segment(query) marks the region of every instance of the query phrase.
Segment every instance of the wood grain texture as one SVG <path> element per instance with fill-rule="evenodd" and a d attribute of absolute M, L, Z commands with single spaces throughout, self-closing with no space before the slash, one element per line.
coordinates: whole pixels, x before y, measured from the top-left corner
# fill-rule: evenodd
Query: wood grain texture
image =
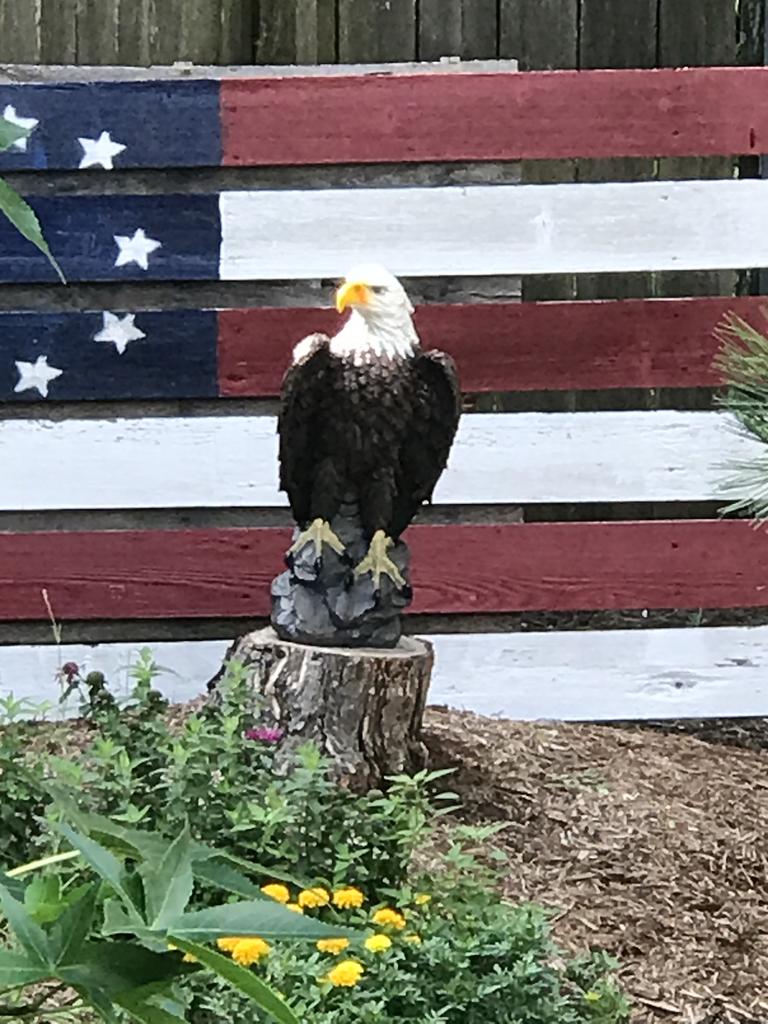
<path fill-rule="evenodd" d="M 712 333 L 725 314 L 732 310 L 760 328 L 765 300 L 757 297 L 672 300 L 434 305 L 417 306 L 415 321 L 424 348 L 439 348 L 450 353 L 457 362 L 462 390 L 466 393 L 534 390 L 551 391 L 575 389 L 712 387 L 719 381 L 711 365 L 719 346 Z M 220 394 L 231 397 L 276 396 L 294 343 L 316 330 L 335 333 L 341 321 L 334 310 L 310 308 L 220 310 L 218 357 Z M 0 313 L 0 352 L 4 318 Z"/>
<path fill-rule="evenodd" d="M 768 148 L 768 68 L 696 68 L 684 69 L 565 71 L 498 74 L 443 74 L 346 78 L 225 79 L 221 86 L 226 163 L 264 165 L 459 160 L 559 159 L 582 157 L 646 157 L 756 154 Z M 365 119 L 350 118 L 349 113 L 359 103 L 367 110 Z M 446 123 L 462 126 L 447 133 Z"/>
<path fill-rule="evenodd" d="M 336 0 L 261 0 L 257 7 L 257 28 L 255 40 L 256 63 L 280 65 L 323 63 L 333 64 L 337 57 L 336 20 Z"/>
<path fill-rule="evenodd" d="M 435 490 L 435 502 L 445 505 L 714 500 L 719 498 L 729 462 L 752 456 L 763 449 L 752 437 L 736 431 L 734 420 L 722 413 L 654 411 L 624 412 L 464 414 L 447 469 Z M 0 510 L 284 507 L 287 501 L 277 488 L 277 441 L 274 417 L 232 415 L 217 417 L 147 417 L 139 419 L 90 419 L 57 421 L 11 419 L 0 421 Z"/>
<path fill-rule="evenodd" d="M 754 716 L 768 716 L 768 626 L 571 632 L 435 634 L 428 637 L 436 652 L 428 703 L 518 720 L 550 719 L 583 721 Z M 56 703 L 61 692 L 55 675 L 67 661 L 80 665 L 82 673 L 101 671 L 118 697 L 128 697 L 133 684 L 129 671 L 143 647 L 149 647 L 156 662 L 166 670 L 153 683 L 171 702 L 188 702 L 206 692 L 206 684 L 218 672 L 229 645 L 227 641 L 161 642 L 149 639 L 146 643 L 0 647 L 0 695 Z M 66 715 L 77 716 L 77 700 L 70 700 L 61 711 Z"/>
<path fill-rule="evenodd" d="M 337 0 L 339 33 L 338 46 L 338 59 L 343 62 L 362 63 L 408 60 L 416 59 L 417 49 L 416 16 L 417 0 Z"/>
<path fill-rule="evenodd" d="M 40 11 L 40 46 L 39 61 L 44 64 L 66 63 L 73 64 L 77 62 L 77 14 L 78 0 L 41 0 Z M 20 58 L 17 54 L 14 58 L 17 62 Z"/>
<path fill-rule="evenodd" d="M 41 0 L 24 0 L 20 3 L 16 0 L 0 0 L 0 61 L 21 63 L 25 62 L 34 63 L 40 59 L 40 30 Z"/>
<path fill-rule="evenodd" d="M 578 67 L 578 18 L 579 0 L 499 0 L 499 54 L 519 57 L 521 70 L 574 69 Z M 522 287 L 523 297 L 525 301 L 568 299 L 576 296 L 576 281 L 572 275 L 543 275 L 524 279 Z M 522 181 L 532 184 L 575 182 L 576 164 L 574 160 L 538 160 L 524 162 L 522 166 Z"/>
<path fill-rule="evenodd" d="M 420 0 L 418 26 L 418 55 L 420 60 L 437 60 L 445 56 L 459 56 L 465 59 L 494 58 L 497 54 L 498 19 L 497 0 Z"/>
<path fill-rule="evenodd" d="M 433 649 L 427 641 L 404 636 L 394 649 L 362 649 L 318 647 L 282 641 L 270 626 L 241 636 L 231 654 L 232 663 L 238 665 L 256 707 L 262 709 L 258 720 L 266 727 L 279 730 L 279 738 L 271 753 L 276 774 L 283 774 L 296 764 L 298 751 L 310 742 L 328 762 L 330 776 L 341 786 L 355 792 L 366 792 L 396 774 L 421 772 L 427 766 L 428 752 L 421 738 L 422 722 L 433 662 Z"/>
<path fill-rule="evenodd" d="M 414 613 L 504 613 L 520 611 L 655 608 L 758 607 L 767 603 L 768 541 L 746 521 L 687 521 L 551 523 L 459 526 L 412 526 L 406 534 L 413 556 Z M 151 619 L 214 617 L 250 618 L 269 615 L 269 584 L 282 567 L 282 557 L 291 537 L 289 530 L 264 528 L 233 529 L 0 534 L 0 621 L 45 620 L 44 588 L 58 620 Z"/>
<path fill-rule="evenodd" d="M 736 43 L 738 33 L 736 23 L 737 7 L 731 0 L 702 0 L 697 4 L 695 18 L 685 6 L 674 0 L 660 0 L 659 16 L 658 63 L 664 66 L 726 66 L 737 64 Z M 682 288 L 685 294 L 725 294 L 735 292 L 737 276 L 731 272 L 698 272 L 694 278 L 669 272 L 657 276 L 654 289 L 656 295 L 680 295 Z M 659 160 L 657 170 L 658 177 L 666 179 L 697 178 L 725 178 L 733 175 L 734 161 L 728 157 L 665 157 Z"/>
<path fill-rule="evenodd" d="M 80 0 L 77 12 L 77 46 L 78 60 L 87 65 L 97 65 L 101 64 L 112 65 L 119 63 L 119 27 L 121 8 L 126 6 L 119 0 Z"/>
<path fill-rule="evenodd" d="M 343 275 L 351 266 L 374 257 L 398 275 L 581 273 L 615 271 L 742 268 L 768 263 L 768 180 L 612 183 L 590 185 L 494 186 L 296 191 L 224 192 L 220 197 L 222 236 L 220 276 L 225 279 L 329 278 Z M 0 271 L 9 272 L 0 258 Z M 274 238 L 282 240 L 278 251 Z"/>

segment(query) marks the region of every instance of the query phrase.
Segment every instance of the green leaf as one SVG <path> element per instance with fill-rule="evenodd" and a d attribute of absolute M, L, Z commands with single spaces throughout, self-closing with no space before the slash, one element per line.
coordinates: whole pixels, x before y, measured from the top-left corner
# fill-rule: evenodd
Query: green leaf
<path fill-rule="evenodd" d="M 132 992 L 146 985 L 162 982 L 169 984 L 178 977 L 195 969 L 169 953 L 155 953 L 129 941 L 101 941 L 84 943 L 77 963 L 61 965 L 56 969 L 56 976 L 68 984 L 90 990 L 97 989 L 111 998 Z"/>
<path fill-rule="evenodd" d="M 191 862 L 191 844 L 189 828 L 186 824 L 179 836 L 168 848 L 156 868 L 146 863 L 139 869 L 144 884 L 145 902 L 145 916 L 153 929 L 164 929 L 172 921 L 177 919 L 183 912 L 191 898 L 194 884 Z"/>
<path fill-rule="evenodd" d="M 317 940 L 322 938 L 343 937 L 357 939 L 362 936 L 353 930 L 327 925 L 286 908 L 272 900 L 247 901 L 207 908 L 183 914 L 169 927 L 169 931 L 189 941 L 206 942 L 225 936 L 250 936 L 257 935 L 265 939 Z"/>
<path fill-rule="evenodd" d="M 121 996 L 114 1001 L 134 1019 L 142 1024 L 185 1024 L 186 1018 L 178 1016 L 159 1006 L 128 996 Z"/>
<path fill-rule="evenodd" d="M 61 964 L 70 962 L 77 958 L 83 945 L 90 933 L 94 918 L 97 894 L 97 884 L 91 884 L 82 891 L 79 898 L 63 912 L 50 934 L 50 941 L 55 962 Z"/>
<path fill-rule="evenodd" d="M 265 898 L 258 885 L 252 882 L 242 873 L 223 860 L 206 859 L 195 863 L 194 872 L 196 878 L 214 885 L 224 891 L 236 894 L 254 900 Z"/>
<path fill-rule="evenodd" d="M 129 934 L 136 936 L 142 943 L 159 952 L 163 951 L 166 947 L 164 936 L 159 935 L 142 922 L 137 920 L 126 912 L 122 903 L 115 899 L 108 899 L 104 905 L 104 919 L 101 931 L 104 936 L 122 935 Z"/>
<path fill-rule="evenodd" d="M 28 957 L 21 953 L 0 949 L 0 990 L 30 984 L 43 980 L 51 975 L 49 970 L 34 962 Z"/>
<path fill-rule="evenodd" d="M 52 960 L 47 938 L 41 927 L 37 924 L 27 912 L 22 903 L 16 900 L 4 886 L 0 885 L 0 905 L 11 929 L 31 960 L 41 966 L 52 967 Z"/>
<path fill-rule="evenodd" d="M 136 859 L 157 862 L 162 858 L 170 845 L 168 841 L 155 833 L 132 828 L 112 821 L 100 815 L 81 812 L 67 802 L 66 815 L 78 828 L 81 832 L 85 833 L 105 847 Z M 56 795 L 57 804 L 65 803 L 61 796 Z"/>
<path fill-rule="evenodd" d="M 0 152 L 7 150 L 18 140 L 28 137 L 31 133 L 31 129 L 27 129 L 1 118 L 0 119 Z"/>
<path fill-rule="evenodd" d="M 57 828 L 74 848 L 80 851 L 86 861 L 98 875 L 106 881 L 122 899 L 128 913 L 134 915 L 137 920 L 141 920 L 134 902 L 123 881 L 123 867 L 120 861 L 110 852 L 88 837 L 80 835 L 64 823 L 58 823 Z"/>
<path fill-rule="evenodd" d="M 56 874 L 49 874 L 35 876 L 25 890 L 23 902 L 26 910 L 39 924 L 46 924 L 51 923 L 59 917 L 65 907 L 61 892 L 60 880 Z"/>
<path fill-rule="evenodd" d="M 300 1024 L 299 1020 L 284 1000 L 250 970 L 245 969 L 222 955 L 194 942 L 184 941 L 174 935 L 170 940 L 182 951 L 192 955 L 203 965 L 209 968 L 235 988 L 249 996 L 256 1005 L 269 1014 L 280 1024 Z"/>
<path fill-rule="evenodd" d="M 22 236 L 34 244 L 46 257 L 60 278 L 61 283 L 67 284 L 60 266 L 53 256 L 43 234 L 40 224 L 34 211 L 24 199 L 0 177 L 0 210 Z"/>
<path fill-rule="evenodd" d="M 0 872 L 0 883 L 16 900 L 23 901 L 26 887 L 25 883 L 16 878 Z"/>

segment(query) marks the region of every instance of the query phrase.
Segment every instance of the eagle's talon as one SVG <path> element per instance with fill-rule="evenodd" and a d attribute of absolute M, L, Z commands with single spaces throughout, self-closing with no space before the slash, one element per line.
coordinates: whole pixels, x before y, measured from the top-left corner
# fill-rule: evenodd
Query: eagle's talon
<path fill-rule="evenodd" d="M 381 576 L 388 576 L 399 590 L 407 586 L 406 581 L 396 564 L 389 556 L 387 552 L 393 546 L 394 541 L 386 535 L 383 530 L 377 530 L 371 540 L 368 552 L 359 564 L 354 568 L 354 576 L 358 577 L 370 572 L 373 580 L 375 596 L 379 596 Z"/>
<path fill-rule="evenodd" d="M 331 528 L 328 522 L 320 518 L 315 518 L 305 530 L 300 532 L 299 535 L 288 550 L 286 560 L 290 559 L 289 568 L 293 568 L 294 558 L 306 545 L 312 543 L 314 547 L 314 564 L 316 573 L 320 571 L 323 544 L 328 545 L 337 555 L 341 556 L 345 554 L 344 545 Z"/>

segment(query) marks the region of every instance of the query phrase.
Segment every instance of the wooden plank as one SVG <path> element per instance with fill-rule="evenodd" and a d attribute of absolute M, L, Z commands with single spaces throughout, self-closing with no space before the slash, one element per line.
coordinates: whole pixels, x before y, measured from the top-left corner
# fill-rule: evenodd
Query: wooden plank
<path fill-rule="evenodd" d="M 295 191 L 225 192 L 221 194 L 222 247 L 219 275 L 225 280 L 341 277 L 353 265 L 374 258 L 402 276 L 565 273 L 737 268 L 768 264 L 768 180 L 612 183 L 592 185 L 494 186 Z M 24 271 L 15 254 L 13 261 L 0 259 L 0 272 L 19 274 Z"/>
<path fill-rule="evenodd" d="M 34 118 L 38 123 L 23 152 L 13 148 L 0 155 L 0 170 L 7 171 L 53 168 L 74 170 L 85 164 L 84 169 L 108 169 L 111 162 L 116 170 L 130 167 L 217 166 L 221 159 L 218 83 L 202 79 L 174 83 L 170 90 L 161 80 L 118 84 L 111 82 L 40 84 L 23 86 L 0 84 L 0 110 L 11 104 L 19 116 Z M 79 139 L 99 140 L 104 132 L 108 133 L 107 142 L 122 145 L 123 150 L 88 150 L 93 159 L 85 162 L 86 149 Z M 110 159 L 105 162 L 96 158 L 106 154 Z"/>
<path fill-rule="evenodd" d="M 675 608 L 679 609 L 761 607 L 768 601 L 768 543 L 746 520 L 597 522 L 456 526 L 413 526 L 407 535 L 413 558 L 414 614 L 510 613 L 519 611 Z M 266 616 L 270 613 L 270 580 L 281 571 L 283 554 L 290 541 L 290 530 L 275 528 L 226 528 L 216 529 L 0 534 L 0 621 L 45 620 L 44 588 L 58 621 Z"/>
<path fill-rule="evenodd" d="M 693 19 L 684 6 L 674 0 L 661 0 L 659 7 L 659 31 L 658 60 L 661 65 L 668 66 L 732 65 L 736 63 L 736 5 L 730 0 L 702 0 L 697 4 L 696 15 Z M 721 272 L 699 272 L 692 280 L 690 275 L 680 275 L 668 272 L 657 276 L 654 290 L 657 295 L 701 294 L 727 294 L 735 291 L 736 275 L 729 271 Z M 658 161 L 658 177 L 666 179 L 697 178 L 725 178 L 733 175 L 734 160 L 726 155 L 721 157 L 690 157 L 674 158 L 664 157 Z"/>
<path fill-rule="evenodd" d="M 418 55 L 420 60 L 437 60 L 445 56 L 460 56 L 464 59 L 490 58 L 497 56 L 498 13 L 496 0 L 420 0 L 418 24 Z"/>
<path fill-rule="evenodd" d="M 261 0 L 257 7 L 258 26 L 255 42 L 257 63 L 277 65 L 290 64 L 334 63 L 337 55 L 336 26 L 336 0 Z"/>
<path fill-rule="evenodd" d="M 23 62 L 36 63 L 40 57 L 40 0 L 25 0 L 21 3 L 16 0 L 0 0 L 0 60 L 6 62 Z"/>
<path fill-rule="evenodd" d="M 499 0 L 499 54 L 519 57 L 521 70 L 562 69 L 574 69 L 578 67 L 578 0 Z M 576 297 L 576 284 L 574 276 L 558 275 L 542 275 L 525 279 L 521 288 L 524 301 L 566 299 Z M 574 160 L 538 160 L 524 162 L 522 168 L 522 181 L 531 184 L 575 182 L 576 164 Z"/>
<path fill-rule="evenodd" d="M 339 60 L 346 62 L 373 62 L 407 60 L 416 58 L 417 47 L 416 16 L 417 0 L 338 0 Z"/>
<path fill-rule="evenodd" d="M 73 64 L 77 61 L 77 14 L 78 0 L 41 0 L 40 13 L 40 47 L 39 60 L 45 64 L 54 64 L 58 63 Z M 14 60 L 20 60 L 19 55 L 14 55 Z"/>
<path fill-rule="evenodd" d="M 113 65 L 119 63 L 118 57 L 120 0 L 80 0 L 77 15 L 77 46 L 78 60 L 87 65 Z"/>
<path fill-rule="evenodd" d="M 69 281 L 136 280 L 241 280 L 327 279 L 341 276 L 355 264 L 375 259 L 400 276 L 474 275 L 739 268 L 768 264 L 768 180 L 614 183 L 592 185 L 428 187 L 242 191 L 189 195 L 93 195 L 33 198 L 32 205 L 45 226 L 54 251 Z M 7 223 L 0 223 L 0 282 L 52 282 L 56 275 L 45 258 Z"/>
<path fill-rule="evenodd" d="M 768 716 L 768 626 L 640 630 L 549 632 L 545 633 L 439 634 L 426 637 L 435 647 L 435 665 L 427 703 L 519 720 L 547 719 L 583 721 L 756 716 Z M 0 647 L 0 694 L 35 702 L 57 702 L 61 691 L 55 676 L 68 661 L 81 667 L 81 673 L 101 671 L 118 697 L 128 696 L 133 684 L 129 671 L 143 647 L 149 648 L 156 663 L 164 669 L 153 683 L 172 702 L 187 702 L 201 695 L 223 662 L 229 642 L 215 641 Z M 77 699 L 71 699 L 60 711 L 71 716 L 77 715 Z"/>
<path fill-rule="evenodd" d="M 606 502 L 691 501 L 718 499 L 729 462 L 754 456 L 764 448 L 748 435 L 737 432 L 730 416 L 722 413 L 657 411 L 645 412 L 466 414 L 462 419 L 447 470 L 436 487 L 435 502 L 447 505 Z M 0 510 L 285 507 L 285 497 L 277 490 L 277 442 L 274 418 L 268 416 L 224 416 L 124 419 L 90 419 L 58 421 L 9 419 L 0 421 Z M 77 467 L 77 485 L 73 487 L 73 467 Z"/>
<path fill-rule="evenodd" d="M 254 62 L 254 47 L 256 24 L 256 5 L 253 0 L 230 0 L 221 7 L 221 30 L 220 59 L 222 64 L 232 64 L 249 65 Z"/>
<path fill-rule="evenodd" d="M 685 156 L 755 154 L 768 149 L 768 68 L 698 68 L 678 70 L 618 70 L 531 72 L 526 74 L 440 74 L 378 77 L 225 79 L 221 84 L 226 164 L 268 165 L 379 162 Z M 367 109 L 364 119 L 349 116 L 358 104 Z M 445 132 L 446 122 L 460 125 L 460 130 Z M 323 118 L 316 117 L 317 104 L 323 108 Z"/>
<path fill-rule="evenodd" d="M 107 194 L 49 199 L 34 197 L 30 202 L 46 229 L 47 238 L 69 281 L 86 280 L 215 280 L 219 275 L 220 226 L 217 195 L 124 196 Z M 56 275 L 46 259 L 9 224 L 4 222 L 0 224 L 0 281 L 57 281 Z"/>
<path fill-rule="evenodd" d="M 765 300 L 758 297 L 630 301 L 426 305 L 417 307 L 415 319 L 423 347 L 446 350 L 456 359 L 464 393 L 540 390 L 711 387 L 719 383 L 712 364 L 719 346 L 712 332 L 729 310 L 760 327 Z M 257 308 L 219 312 L 219 385 L 222 396 L 276 396 L 294 343 L 316 330 L 336 333 L 340 321 L 334 310 L 309 308 Z M 0 352 L 3 346 L 3 331 L 24 330 L 18 315 L 0 315 Z M 50 327 L 54 338 L 66 327 L 58 317 Z"/>
<path fill-rule="evenodd" d="M 579 68 L 651 68 L 656 62 L 658 0 L 583 0 L 580 7 Z M 630 276 L 612 273 L 598 279 L 586 278 L 578 280 L 576 294 L 580 299 L 644 297 L 653 293 L 653 279 L 650 274 Z M 580 162 L 577 169 L 578 181 L 647 181 L 657 177 L 654 160 L 629 160 Z M 594 156 L 660 156 L 660 152 L 609 154 L 590 154 Z M 664 106 L 664 99 L 659 99 L 659 106 Z M 627 114 L 628 122 L 635 115 Z M 703 119 L 701 112 L 696 120 Z"/>
<path fill-rule="evenodd" d="M 155 29 L 150 16 L 150 0 L 121 0 L 119 15 L 118 38 L 118 50 L 120 63 L 124 65 L 133 65 L 146 66 L 152 63 L 151 53 L 153 48 L 152 38 Z"/>
<path fill-rule="evenodd" d="M 499 54 L 519 59 L 521 70 L 578 68 L 578 16 L 579 0 L 500 0 L 499 7 Z"/>
<path fill-rule="evenodd" d="M 295 343 L 316 330 L 336 334 L 344 320 L 334 310 L 311 307 L 264 307 L 247 309 L 113 312 L 39 313 L 0 312 L 0 399 L 17 403 L 44 402 L 37 387 L 16 392 L 16 360 L 34 364 L 40 356 L 63 373 L 50 382 L 49 393 L 57 402 L 228 397 L 276 397 Z M 457 362 L 463 392 L 467 394 L 582 389 L 715 387 L 719 382 L 712 363 L 719 346 L 712 331 L 730 310 L 760 327 L 764 300 L 758 297 L 735 298 L 565 303 L 514 303 L 436 304 L 416 307 L 416 323 L 423 347 L 446 350 Z"/>

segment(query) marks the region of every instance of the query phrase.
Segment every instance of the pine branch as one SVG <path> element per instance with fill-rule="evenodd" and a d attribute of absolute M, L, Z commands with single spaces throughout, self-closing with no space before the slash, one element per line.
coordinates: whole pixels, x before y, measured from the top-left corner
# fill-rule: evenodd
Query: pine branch
<path fill-rule="evenodd" d="M 718 404 L 733 414 L 746 432 L 768 446 L 768 337 L 733 312 L 729 312 L 713 333 L 722 346 L 714 362 L 714 368 L 721 376 L 726 390 L 718 399 Z M 731 463 L 733 475 L 725 481 L 720 491 L 731 498 L 731 502 L 721 510 L 722 514 L 738 513 L 748 515 L 759 525 L 768 519 L 768 450 L 749 460 Z M 763 308 L 762 313 L 768 320 L 768 308 Z"/>

